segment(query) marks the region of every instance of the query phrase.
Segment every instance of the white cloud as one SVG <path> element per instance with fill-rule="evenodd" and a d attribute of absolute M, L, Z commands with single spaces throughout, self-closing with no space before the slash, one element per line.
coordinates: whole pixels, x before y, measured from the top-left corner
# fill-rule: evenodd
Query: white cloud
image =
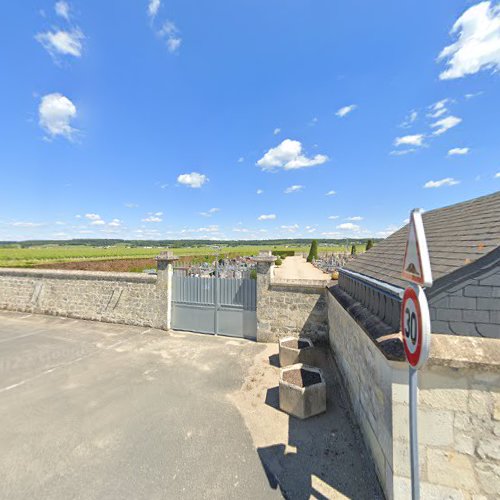
<path fill-rule="evenodd" d="M 469 153 L 469 149 L 468 147 L 465 147 L 461 148 L 453 148 L 448 151 L 448 155 L 450 156 L 457 155 L 465 155 Z"/>
<path fill-rule="evenodd" d="M 394 141 L 394 145 L 397 146 L 403 145 L 422 146 L 423 144 L 424 135 L 422 134 L 415 134 L 411 135 L 408 135 L 400 137 L 397 137 Z"/>
<path fill-rule="evenodd" d="M 299 225 L 295 224 L 291 225 L 284 225 L 280 226 L 280 229 L 291 233 L 295 233 L 299 228 Z"/>
<path fill-rule="evenodd" d="M 345 236 L 340 232 L 336 231 L 337 232 L 322 232 L 321 235 L 327 237 L 333 238 L 341 236 Z"/>
<path fill-rule="evenodd" d="M 494 177 L 496 178 L 500 178 L 500 172 L 497 172 Z"/>
<path fill-rule="evenodd" d="M 440 135 L 444 133 L 448 130 L 456 126 L 462 122 L 462 119 L 454 116 L 448 116 L 435 122 L 430 125 L 431 127 L 437 129 L 432 133 L 435 135 Z"/>
<path fill-rule="evenodd" d="M 112 220 L 108 225 L 112 227 L 120 227 L 121 225 L 121 220 L 116 218 Z"/>
<path fill-rule="evenodd" d="M 161 4 L 161 0 L 150 0 L 148 6 L 148 15 L 152 18 L 154 18 L 157 14 Z"/>
<path fill-rule="evenodd" d="M 160 215 L 159 215 L 152 214 L 147 217 L 143 219 L 142 218 L 142 222 L 151 223 L 157 223 L 162 222 L 162 219 Z"/>
<path fill-rule="evenodd" d="M 238 163 L 240 163 L 244 162 L 244 157 L 241 157 L 237 159 Z"/>
<path fill-rule="evenodd" d="M 271 171 L 277 168 L 282 168 L 285 170 L 299 169 L 324 164 L 328 159 L 327 155 L 316 154 L 313 158 L 309 158 L 302 154 L 302 146 L 301 142 L 294 140 L 286 139 L 277 146 L 268 150 L 262 158 L 256 164 L 261 167 L 263 171 Z"/>
<path fill-rule="evenodd" d="M 458 181 L 453 178 L 449 177 L 450 178 L 446 178 L 436 181 L 430 180 L 424 184 L 424 188 L 437 188 L 445 186 L 452 186 L 457 184 L 461 181 Z"/>
<path fill-rule="evenodd" d="M 259 195 L 263 193 L 264 191 L 261 189 L 257 189 L 256 194 Z"/>
<path fill-rule="evenodd" d="M 274 220 L 276 219 L 276 215 L 274 214 L 265 214 L 261 215 L 256 219 L 261 221 L 268 220 Z"/>
<path fill-rule="evenodd" d="M 359 221 L 363 220 L 363 217 L 359 216 L 354 216 L 350 217 L 347 217 L 346 220 L 353 221 Z"/>
<path fill-rule="evenodd" d="M 338 229 L 345 230 L 349 230 L 355 232 L 356 232 L 360 230 L 360 226 L 349 222 L 350 223 L 343 223 L 337 226 L 336 228 Z"/>
<path fill-rule="evenodd" d="M 93 213 L 88 213 L 84 215 L 85 218 L 92 221 L 99 220 L 101 219 L 100 215 Z"/>
<path fill-rule="evenodd" d="M 94 220 L 89 224 L 94 225 L 104 225 L 105 223 L 105 221 L 100 219 L 96 220 Z"/>
<path fill-rule="evenodd" d="M 179 35 L 179 31 L 177 27 L 174 22 L 168 20 L 164 23 L 162 27 L 158 32 L 158 34 L 161 38 L 166 40 L 167 47 L 170 53 L 175 53 L 181 47 L 182 39 Z"/>
<path fill-rule="evenodd" d="M 350 104 L 352 105 L 345 106 L 341 108 L 336 112 L 336 116 L 340 117 L 344 117 L 350 113 L 357 108 L 357 105 L 355 104 Z"/>
<path fill-rule="evenodd" d="M 82 41 L 85 37 L 81 31 L 77 28 L 71 31 L 57 30 L 59 31 L 49 31 L 35 35 L 35 40 L 41 43 L 43 47 L 54 59 L 58 54 L 79 57 L 82 55 Z"/>
<path fill-rule="evenodd" d="M 71 125 L 71 120 L 75 118 L 77 113 L 75 105 L 66 97 L 59 93 L 52 93 L 42 97 L 39 107 L 39 124 L 50 136 L 54 137 L 60 135 L 65 137 L 71 140 L 76 130 Z"/>
<path fill-rule="evenodd" d="M 328 217 L 328 219 L 333 220 L 337 219 L 340 217 L 337 215 L 332 215 Z"/>
<path fill-rule="evenodd" d="M 432 111 L 426 116 L 433 118 L 437 118 L 441 116 L 447 112 L 448 110 L 446 106 L 447 102 L 448 103 L 452 101 L 448 98 L 445 98 L 429 106 L 429 109 Z"/>
<path fill-rule="evenodd" d="M 464 95 L 465 99 L 470 99 L 479 96 L 483 94 L 483 91 L 479 91 L 474 93 L 468 93 Z"/>
<path fill-rule="evenodd" d="M 442 50 L 438 57 L 438 61 L 446 60 L 447 69 L 439 75 L 442 80 L 459 78 L 476 73 L 483 69 L 491 69 L 497 72 L 500 68 L 500 4 L 493 5 L 491 1 L 485 1 L 472 6 L 463 13 L 454 24 L 450 34 L 457 35 L 457 40 Z"/>
<path fill-rule="evenodd" d="M 275 128 L 273 132 L 274 135 L 278 135 L 281 131 L 281 128 Z"/>
<path fill-rule="evenodd" d="M 377 232 L 377 236 L 378 236 L 382 238 L 386 238 L 392 234 L 400 228 L 394 225 L 391 225 L 384 229 L 385 230 L 379 231 Z"/>
<path fill-rule="evenodd" d="M 409 148 L 411 149 L 398 150 L 394 150 L 389 153 L 390 155 L 395 156 L 402 156 L 408 154 L 413 153 L 417 151 L 415 148 Z"/>
<path fill-rule="evenodd" d="M 416 110 L 412 110 L 400 125 L 400 127 L 404 128 L 408 128 L 412 126 L 412 124 L 416 121 L 418 117 L 418 113 Z"/>
<path fill-rule="evenodd" d="M 283 193 L 288 194 L 301 191 L 304 187 L 305 186 L 299 185 L 292 185 L 285 189 Z"/>
<path fill-rule="evenodd" d="M 184 185 L 188 186 L 192 188 L 201 188 L 205 183 L 209 181 L 206 175 L 195 172 L 192 172 L 188 174 L 182 174 L 177 177 L 177 182 Z"/>
<path fill-rule="evenodd" d="M 69 15 L 70 9 L 68 4 L 66 1 L 60 0 L 62 1 L 57 1 L 55 4 L 55 11 L 57 15 L 69 21 Z"/>
<path fill-rule="evenodd" d="M 333 190 L 328 191 L 325 195 L 328 196 L 332 196 L 336 195 L 336 192 Z"/>
<path fill-rule="evenodd" d="M 214 214 L 220 211 L 220 209 L 218 208 L 212 208 L 205 212 L 200 212 L 200 216 L 201 215 L 205 217 L 210 217 Z"/>
<path fill-rule="evenodd" d="M 139 205 L 135 203 L 131 203 L 129 202 L 124 204 L 126 208 L 137 208 Z"/>

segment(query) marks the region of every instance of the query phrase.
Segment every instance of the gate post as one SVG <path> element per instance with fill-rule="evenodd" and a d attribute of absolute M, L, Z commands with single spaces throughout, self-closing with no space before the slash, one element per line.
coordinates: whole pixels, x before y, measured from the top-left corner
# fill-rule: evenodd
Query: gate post
<path fill-rule="evenodd" d="M 157 264 L 157 286 L 161 291 L 165 293 L 166 305 L 166 320 L 164 325 L 167 330 L 171 330 L 172 314 L 172 287 L 173 263 L 179 258 L 174 256 L 173 251 L 161 252 L 156 258 Z"/>
<path fill-rule="evenodd" d="M 262 310 L 269 306 L 264 301 L 273 278 L 274 264 L 278 257 L 272 255 L 272 251 L 261 251 L 258 256 L 253 259 L 257 265 L 257 293 L 256 302 L 257 324 L 257 342 L 268 342 L 270 337 L 270 324 L 262 320 L 261 315 Z"/>

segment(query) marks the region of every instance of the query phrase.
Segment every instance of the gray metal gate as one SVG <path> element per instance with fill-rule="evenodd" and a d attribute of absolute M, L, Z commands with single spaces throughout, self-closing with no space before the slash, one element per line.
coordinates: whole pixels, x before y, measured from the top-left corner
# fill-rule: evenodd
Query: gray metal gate
<path fill-rule="evenodd" d="M 256 339 L 256 280 L 250 279 L 189 277 L 174 273 L 172 287 L 172 328 L 180 330 L 225 335 L 244 338 Z"/>

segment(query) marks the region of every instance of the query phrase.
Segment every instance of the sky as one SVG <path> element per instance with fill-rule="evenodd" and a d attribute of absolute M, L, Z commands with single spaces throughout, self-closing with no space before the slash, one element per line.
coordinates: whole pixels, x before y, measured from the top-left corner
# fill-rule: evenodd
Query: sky
<path fill-rule="evenodd" d="M 214 0 L 210 2 L 187 0 L 78 0 L 64 1 L 28 0 L 3 4 L 0 25 L 0 171 L 0 240 L 92 238 L 183 239 L 352 238 L 385 237 L 405 223 L 412 208 L 434 209 L 500 190 L 500 2 L 435 0 L 381 1 L 295 0 Z"/>

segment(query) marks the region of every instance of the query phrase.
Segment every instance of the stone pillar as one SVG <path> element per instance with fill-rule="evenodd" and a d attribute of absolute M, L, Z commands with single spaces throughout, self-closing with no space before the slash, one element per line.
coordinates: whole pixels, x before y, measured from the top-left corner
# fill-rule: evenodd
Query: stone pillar
<path fill-rule="evenodd" d="M 268 292 L 268 290 L 273 278 L 274 268 L 274 263 L 277 259 L 277 257 L 272 255 L 272 251 L 261 251 L 259 255 L 253 259 L 257 265 L 257 299 L 256 303 L 257 321 L 257 342 L 267 342 L 270 336 L 270 326 L 269 322 L 263 320 L 261 312 L 267 307 L 269 307 L 265 300 Z"/>
<path fill-rule="evenodd" d="M 157 265 L 157 288 L 165 294 L 166 320 L 163 327 L 168 330 L 171 330 L 172 306 L 172 287 L 173 263 L 179 258 L 174 256 L 173 252 L 167 251 L 168 252 L 163 252 L 156 257 Z"/>

